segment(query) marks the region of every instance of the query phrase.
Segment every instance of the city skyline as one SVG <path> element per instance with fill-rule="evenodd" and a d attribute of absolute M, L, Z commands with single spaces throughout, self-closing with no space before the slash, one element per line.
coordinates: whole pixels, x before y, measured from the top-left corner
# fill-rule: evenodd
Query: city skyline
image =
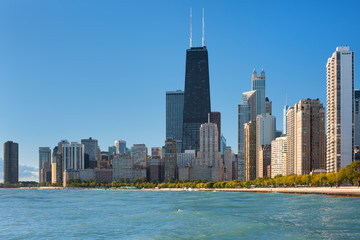
<path fill-rule="evenodd" d="M 165 91 L 184 90 L 185 68 L 185 52 L 189 47 L 189 8 L 193 8 L 193 47 L 201 46 L 201 9 L 205 7 L 206 39 L 209 56 L 210 87 L 212 108 L 222 113 L 222 134 L 226 137 L 228 145 L 237 150 L 237 105 L 241 103 L 242 92 L 248 91 L 251 86 L 251 74 L 254 68 L 266 70 L 266 94 L 272 102 L 273 115 L 277 117 L 277 130 L 282 129 L 282 111 L 288 93 L 287 105 L 292 106 L 303 98 L 319 98 L 326 108 L 326 61 L 330 54 L 339 46 L 349 45 L 356 54 L 358 47 L 356 40 L 360 37 L 356 32 L 325 40 L 319 35 L 322 31 L 330 34 L 330 28 L 320 29 L 318 39 L 306 40 L 317 27 L 306 25 L 315 19 L 315 12 L 319 5 L 314 5 L 314 9 L 308 10 L 311 20 L 306 20 L 299 33 L 290 27 L 291 23 L 298 23 L 292 16 L 289 23 L 267 30 L 260 23 L 251 19 L 245 9 L 262 5 L 257 2 L 252 5 L 238 4 L 240 12 L 230 11 L 229 17 L 220 21 L 216 5 L 202 3 L 192 4 L 186 3 L 176 3 L 180 9 L 165 5 L 177 13 L 172 16 L 166 11 L 163 17 L 170 18 L 173 24 L 170 34 L 165 32 L 170 23 L 159 26 L 168 41 L 161 41 L 175 51 L 172 55 L 161 49 L 149 32 L 153 23 L 164 19 L 151 19 L 143 29 L 149 42 L 144 43 L 145 52 L 140 55 L 136 52 L 134 56 L 127 52 L 130 62 L 116 59 L 124 49 L 121 44 L 130 43 L 133 39 L 118 43 L 111 39 L 112 35 L 118 42 L 120 29 L 109 29 L 103 38 L 88 39 L 91 30 L 82 29 L 79 33 L 64 30 L 68 25 L 56 25 L 56 21 L 63 12 L 59 9 L 56 15 L 50 19 L 60 32 L 65 31 L 67 38 L 78 37 L 82 41 L 73 43 L 72 47 L 81 46 L 81 49 L 72 53 L 67 49 L 68 58 L 75 58 L 69 65 L 64 62 L 66 55 L 61 55 L 51 43 L 60 43 L 51 38 L 57 31 L 51 31 L 47 34 L 39 33 L 32 39 L 10 43 L 14 38 L 26 33 L 21 21 L 9 25 L 0 24 L 8 36 L 0 41 L 0 48 L 4 53 L 0 58 L 0 65 L 4 66 L 0 73 L 4 89 L 0 89 L 1 105 L 5 117 L 0 120 L 2 135 L 0 139 L 3 143 L 9 140 L 19 143 L 19 165 L 38 166 L 38 147 L 54 147 L 63 138 L 71 142 L 92 137 L 98 140 L 101 149 L 106 150 L 118 139 L 125 139 L 129 145 L 145 143 L 148 148 L 164 146 L 165 135 Z M 113 52 L 104 46 L 98 48 L 91 56 L 100 58 L 89 62 L 81 54 L 91 50 L 91 46 L 108 42 L 113 46 L 118 46 Z M 71 11 L 70 16 L 78 24 L 95 28 L 94 34 L 102 32 L 100 27 L 110 22 L 111 18 L 103 19 L 102 25 L 96 27 L 80 20 Z M 157 51 L 162 58 L 171 58 L 164 64 L 169 69 L 163 69 L 164 62 L 146 65 L 152 58 L 152 51 Z M 40 31 L 46 28 L 38 18 L 29 21 L 34 30 Z M 275 40 L 276 34 L 285 29 L 293 36 L 283 40 Z M 51 3 L 47 3 L 41 10 L 35 10 L 36 4 L 29 4 L 31 14 L 48 8 L 56 12 Z M 137 64 L 146 72 L 147 77 L 125 70 L 129 68 L 134 71 Z M 51 40 L 47 46 L 41 46 L 44 42 L 30 42 L 37 40 L 41 36 L 47 36 Z M 270 33 L 270 40 L 267 36 L 265 42 L 256 39 L 258 33 Z M 15 10 L 17 6 L 11 3 L 2 3 L 2 9 Z M 303 42 L 291 43 L 290 39 L 301 35 Z M 0 19 L 5 20 L 13 19 L 5 10 Z M 233 43 L 230 53 L 226 52 L 227 42 Z M 77 61 L 84 61 L 76 70 L 72 65 Z M 357 81 L 359 75 L 355 70 L 355 89 L 359 88 Z M 279 22 L 280 18 L 275 18 L 275 11 L 270 22 Z M 146 121 L 133 112 L 139 112 L 146 116 Z M 130 13 L 135 14 L 135 6 L 130 4 Z M 233 27 L 232 31 L 223 25 L 227 22 Z M 53 56 L 45 53 L 48 49 L 55 51 Z M 271 57 L 274 53 L 278 54 L 276 63 Z M 20 13 L 26 15 L 20 7 L 14 16 Z M 356 25 L 344 26 L 344 32 Z M 106 62 L 110 66 L 105 66 L 100 61 L 109 58 Z M 159 10 L 147 15 L 155 17 Z M 111 11 L 104 6 L 99 11 Z M 135 93 L 142 96 L 137 98 L 130 96 Z M 176 33 L 178 39 L 171 37 L 171 33 Z M 16 47 L 21 47 L 18 51 L 10 52 Z M 95 5 L 88 5 L 90 9 L 94 10 Z M 249 37 L 249 41 L 238 36 Z M 45 63 L 45 59 L 51 59 L 50 63 Z M 300 85 L 308 86 L 314 84 L 310 89 Z M 66 41 L 59 46 L 66 47 Z M 266 17 L 264 10 L 258 9 Z M 256 35 L 250 38 L 249 32 Z M 235 35 L 238 39 L 233 39 L 231 34 Z M 138 64 L 138 57 L 143 57 Z M 140 23 L 136 22 L 135 26 L 139 27 Z M 73 4 L 79 8 L 81 4 Z M 138 40 L 130 46 L 138 44 Z M 99 111 L 95 115 L 94 108 Z M 39 53 L 34 52 L 39 47 Z M 322 6 L 328 8 L 336 6 Z M 133 29 L 126 29 L 132 33 Z M 61 68 L 55 64 L 62 64 Z M 270 23 L 263 24 L 269 27 Z M 155 86 L 150 86 L 152 81 Z"/>

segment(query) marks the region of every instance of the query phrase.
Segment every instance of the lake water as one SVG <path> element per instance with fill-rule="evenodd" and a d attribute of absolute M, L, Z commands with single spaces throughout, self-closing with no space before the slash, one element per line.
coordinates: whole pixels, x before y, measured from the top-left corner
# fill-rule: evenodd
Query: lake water
<path fill-rule="evenodd" d="M 360 239 L 360 198 L 339 198 L 317 195 L 292 195 L 276 193 L 262 194 L 258 193 L 190 192 L 171 192 L 71 190 L 40 190 L 0 189 L 0 239 Z"/>

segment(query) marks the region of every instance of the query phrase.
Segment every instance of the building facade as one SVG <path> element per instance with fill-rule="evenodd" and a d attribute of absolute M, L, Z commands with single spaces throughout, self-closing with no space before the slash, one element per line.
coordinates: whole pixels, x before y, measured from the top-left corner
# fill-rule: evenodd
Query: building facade
<path fill-rule="evenodd" d="M 181 152 L 182 147 L 183 123 L 184 101 L 184 91 L 180 90 L 176 90 L 178 91 L 170 91 L 166 92 L 166 138 L 171 137 L 175 138 L 177 143 L 177 148 L 178 152 Z"/>
<path fill-rule="evenodd" d="M 244 149 L 245 157 L 244 166 L 245 180 L 248 181 L 256 179 L 256 122 L 250 121 L 244 125 L 244 134 L 245 140 Z"/>
<path fill-rule="evenodd" d="M 203 47 L 192 47 L 186 51 L 186 65 L 185 82 L 184 101 L 183 124 L 182 151 L 189 150 L 193 150 L 200 151 L 200 140 L 199 129 L 202 124 L 207 122 L 208 114 L 211 113 L 210 96 L 209 74 L 208 59 L 208 53 L 207 49 L 204 45 Z"/>
<path fill-rule="evenodd" d="M 145 144 L 133 144 L 133 145 L 131 148 L 131 156 L 133 160 L 133 164 L 134 166 L 146 168 L 147 166 L 147 160 L 148 150 Z"/>
<path fill-rule="evenodd" d="M 165 180 L 168 180 L 169 178 L 174 179 L 178 179 L 177 168 L 177 152 L 176 148 L 177 146 L 176 139 L 174 138 L 166 138 L 165 143 L 165 151 L 164 170 L 164 176 Z"/>
<path fill-rule="evenodd" d="M 284 175 L 285 173 L 285 167 L 284 169 L 287 150 L 287 142 L 286 137 L 280 137 L 278 138 L 277 138 L 271 142 L 271 177 L 273 178 L 278 175 Z"/>
<path fill-rule="evenodd" d="M 350 163 L 354 160 L 354 52 L 352 51 L 347 47 L 337 47 L 332 56 L 328 59 L 326 67 L 327 67 L 327 141 L 326 168 L 327 172 L 336 172 Z"/>
<path fill-rule="evenodd" d="M 354 145 L 358 147 L 359 149 L 360 145 L 360 90 L 355 90 L 354 93 L 355 97 L 354 101 Z"/>
<path fill-rule="evenodd" d="M 76 170 L 85 169 L 84 145 L 77 142 L 72 142 L 70 143 L 66 143 L 62 144 L 62 149 L 63 167 L 63 171 L 72 170 Z"/>
<path fill-rule="evenodd" d="M 265 95 L 265 73 L 263 69 L 262 70 L 260 74 L 260 76 L 258 76 L 256 70 L 255 72 L 255 68 L 252 74 L 252 90 L 256 90 L 257 92 L 257 115 L 265 114 L 266 112 L 266 107 L 265 100 L 266 102 Z"/>
<path fill-rule="evenodd" d="M 123 154 L 127 153 L 126 141 L 124 140 L 116 140 L 114 144 L 115 144 L 116 150 L 116 154 Z"/>
<path fill-rule="evenodd" d="M 211 122 L 216 124 L 217 125 L 218 135 L 218 151 L 221 152 L 221 113 L 219 112 L 211 112 L 210 116 L 210 120 Z"/>
<path fill-rule="evenodd" d="M 50 182 L 52 181 L 51 172 L 51 149 L 48 147 L 39 147 L 39 183 L 42 182 Z"/>
<path fill-rule="evenodd" d="M 17 143 L 10 141 L 8 141 L 4 143 L 4 183 L 8 183 L 13 184 L 18 183 L 19 162 L 19 158 L 18 151 L 19 147 Z"/>
<path fill-rule="evenodd" d="M 93 169 L 97 167 L 98 163 L 99 160 L 100 162 L 100 154 L 98 150 L 99 149 L 98 144 L 98 140 L 94 139 L 91 138 L 91 137 L 88 139 L 82 139 L 80 143 L 84 145 L 84 154 L 87 155 L 86 159 L 88 162 L 88 167 Z"/>

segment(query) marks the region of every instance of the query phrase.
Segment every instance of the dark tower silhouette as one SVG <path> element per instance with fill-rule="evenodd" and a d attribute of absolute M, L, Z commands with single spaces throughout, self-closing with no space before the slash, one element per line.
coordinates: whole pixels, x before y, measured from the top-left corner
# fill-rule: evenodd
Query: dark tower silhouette
<path fill-rule="evenodd" d="M 13 184 L 18 183 L 18 161 L 19 163 L 18 154 L 18 143 L 13 142 L 11 141 L 7 141 L 4 145 L 4 183 L 8 183 Z"/>
<path fill-rule="evenodd" d="M 182 152 L 189 149 L 199 151 L 200 144 L 199 143 L 200 136 L 199 131 L 201 124 L 208 122 L 208 115 L 211 111 L 210 100 L 209 73 L 208 62 L 208 52 L 205 46 L 202 47 L 192 47 L 187 50 L 186 57 L 185 89 L 184 94 L 183 130 L 182 147 Z"/>

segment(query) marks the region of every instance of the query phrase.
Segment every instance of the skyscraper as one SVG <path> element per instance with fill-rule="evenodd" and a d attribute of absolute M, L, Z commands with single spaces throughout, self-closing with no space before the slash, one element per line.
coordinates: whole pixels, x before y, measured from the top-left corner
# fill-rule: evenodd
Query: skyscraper
<path fill-rule="evenodd" d="M 342 168 L 351 163 L 354 159 L 354 52 L 349 50 L 348 46 L 344 47 L 337 47 L 336 50 L 328 60 L 326 65 L 327 69 L 327 141 L 326 168 L 327 172 L 339 171 Z"/>
<path fill-rule="evenodd" d="M 355 90 L 355 97 L 354 122 L 355 127 L 354 128 L 355 133 L 354 138 L 354 142 L 355 146 L 360 147 L 360 90 Z"/>
<path fill-rule="evenodd" d="M 147 168 L 147 158 L 148 150 L 145 144 L 133 144 L 133 145 L 131 148 L 131 156 L 133 161 L 133 165 L 137 167 Z"/>
<path fill-rule="evenodd" d="M 127 153 L 126 150 L 127 149 L 126 146 L 126 141 L 124 140 L 116 140 L 114 144 L 116 148 L 116 154 L 122 154 Z"/>
<path fill-rule="evenodd" d="M 184 92 L 180 90 L 176 90 L 178 91 L 170 91 L 166 92 L 166 138 L 172 137 L 176 139 L 177 145 L 177 151 L 181 153 L 182 146 L 181 148 L 183 133 L 183 123 L 184 101 Z"/>
<path fill-rule="evenodd" d="M 48 147 L 39 147 L 39 183 L 42 182 L 51 182 L 51 149 Z"/>
<path fill-rule="evenodd" d="M 18 167 L 19 163 L 18 152 L 18 143 L 17 143 L 10 141 L 8 141 L 4 143 L 4 183 L 8 183 L 13 184 L 18 183 Z"/>
<path fill-rule="evenodd" d="M 287 156 L 285 162 L 285 175 L 295 174 L 302 175 L 307 174 L 316 169 L 325 169 L 325 110 L 319 100 L 320 99 L 303 99 L 292 108 L 289 108 L 288 113 Z"/>
<path fill-rule="evenodd" d="M 216 124 L 217 125 L 218 133 L 218 151 L 221 152 L 221 144 L 220 140 L 221 136 L 221 113 L 219 112 L 211 112 L 210 116 L 210 120 L 211 122 Z"/>
<path fill-rule="evenodd" d="M 252 90 L 256 90 L 257 92 L 257 115 L 265 114 L 266 113 L 265 96 L 265 73 L 263 69 L 262 70 L 259 77 L 258 75 L 257 77 L 257 73 L 254 68 L 254 70 L 252 74 Z"/>
<path fill-rule="evenodd" d="M 283 134 L 286 135 L 287 133 L 287 111 L 289 107 L 288 105 L 285 105 L 283 109 Z"/>
<path fill-rule="evenodd" d="M 279 137 L 277 138 L 271 142 L 271 176 L 272 178 L 278 175 L 284 175 L 285 171 L 284 166 L 285 166 L 285 162 L 287 151 L 287 143 L 286 138 L 288 137 Z"/>
<path fill-rule="evenodd" d="M 263 163 L 260 163 L 260 149 L 266 145 L 271 145 L 271 141 L 275 139 L 276 137 L 276 120 L 275 116 L 267 114 L 257 115 L 256 126 L 256 178 L 257 178 L 262 176 L 264 171 L 265 171 Z"/>
<path fill-rule="evenodd" d="M 168 180 L 169 178 L 176 179 L 178 178 L 177 173 L 177 157 L 176 142 L 175 138 L 166 138 L 165 145 L 165 150 L 164 169 L 164 180 Z"/>
<path fill-rule="evenodd" d="M 244 164 L 245 172 L 244 170 L 245 180 L 247 181 L 256 179 L 256 122 L 250 121 L 244 125 L 244 147 L 245 159 Z"/>
<path fill-rule="evenodd" d="M 89 168 L 96 168 L 99 160 L 100 160 L 100 154 L 98 150 L 98 140 L 94 139 L 91 138 L 91 137 L 88 139 L 82 139 L 80 143 L 84 145 L 84 155 L 85 153 L 88 157 L 89 163 Z"/>
<path fill-rule="evenodd" d="M 200 163 L 200 165 L 204 165 L 213 167 L 220 167 L 221 165 L 220 160 L 221 162 L 221 154 L 218 147 L 218 131 L 217 126 L 215 123 L 211 123 L 210 120 L 210 115 L 208 121 L 208 122 L 201 125 L 200 130 L 200 149 L 197 155 Z"/>
<path fill-rule="evenodd" d="M 200 141 L 199 129 L 202 124 L 207 122 L 208 114 L 211 113 L 210 98 L 209 73 L 208 62 L 208 53 L 207 49 L 204 45 L 203 47 L 192 47 L 186 51 L 186 65 L 185 82 L 184 101 L 183 124 L 182 151 L 193 149 L 194 150 L 199 151 L 200 146 L 199 139 Z"/>
<path fill-rule="evenodd" d="M 62 153 L 63 145 L 70 143 L 66 140 L 63 140 L 58 143 L 58 145 L 53 149 L 52 160 L 52 183 L 59 183 L 63 181 L 63 172 L 64 168 L 63 163 L 63 157 Z"/>
<path fill-rule="evenodd" d="M 272 115 L 272 100 L 271 102 L 267 96 L 265 99 L 265 113 Z"/>
<path fill-rule="evenodd" d="M 63 169 L 64 171 L 69 170 L 74 170 L 85 169 L 84 150 L 84 145 L 77 142 L 72 142 L 70 143 L 66 143 L 62 144 Z"/>
<path fill-rule="evenodd" d="M 244 92 L 242 95 L 242 104 L 238 104 L 238 159 L 238 176 L 240 180 L 243 180 L 244 166 L 244 124 L 250 121 L 256 122 L 257 110 L 257 92 L 255 91 L 247 91 L 249 92 Z"/>

